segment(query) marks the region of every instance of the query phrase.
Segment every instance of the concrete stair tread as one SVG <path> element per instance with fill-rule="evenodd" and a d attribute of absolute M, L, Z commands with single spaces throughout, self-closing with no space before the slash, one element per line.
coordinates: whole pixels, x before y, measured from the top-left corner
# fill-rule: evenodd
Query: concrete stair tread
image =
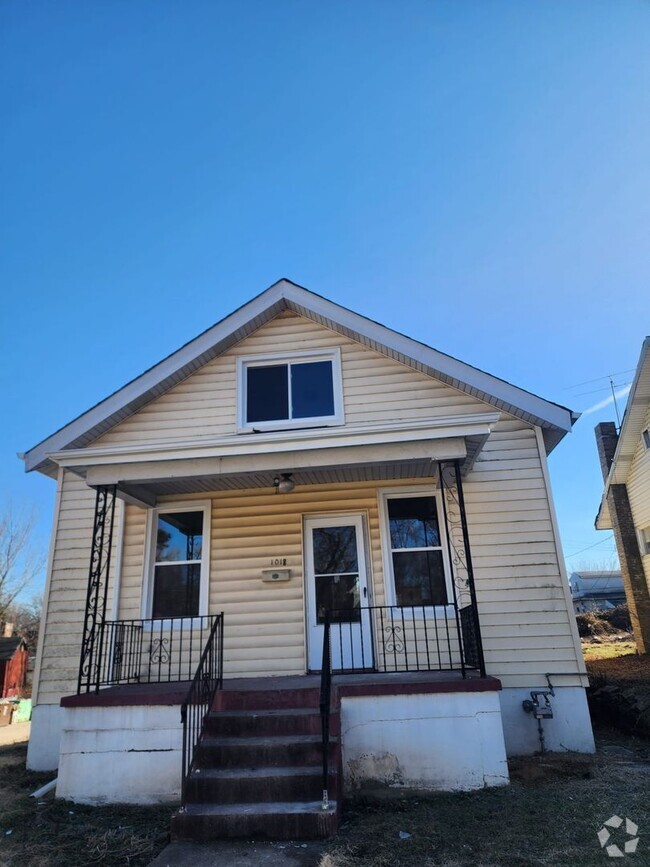
<path fill-rule="evenodd" d="M 294 814 L 324 814 L 335 813 L 337 806 L 337 802 L 332 800 L 327 811 L 322 810 L 322 801 L 263 802 L 245 803 L 219 804 L 211 803 L 187 804 L 184 810 L 177 815 L 200 816 L 259 815 Z"/>
<path fill-rule="evenodd" d="M 288 707 L 284 708 L 264 709 L 266 708 L 255 709 L 233 710 L 227 709 L 215 711 L 211 711 L 209 715 L 209 719 L 226 717 L 243 718 L 248 718 L 258 716 L 284 716 L 288 715 L 303 716 L 321 715 L 319 708 Z M 330 715 L 334 715 L 335 711 L 331 711 Z"/>
<path fill-rule="evenodd" d="M 233 736 L 214 736 L 210 735 L 204 736 L 201 742 L 201 747 L 242 746 L 279 746 L 299 744 L 313 744 L 320 745 L 322 741 L 322 735 L 296 734 L 294 735 L 280 735 L 246 736 L 239 737 Z M 330 736 L 329 740 L 330 744 L 338 744 L 338 737 Z"/>
<path fill-rule="evenodd" d="M 230 768 L 214 768 L 208 767 L 194 770 L 191 774 L 191 778 L 229 779 L 236 780 L 242 777 L 262 779 L 280 777 L 303 776 L 312 776 L 316 777 L 322 774 L 322 768 L 317 765 L 301 765 L 299 766 L 279 766 L 249 767 L 241 766 Z"/>

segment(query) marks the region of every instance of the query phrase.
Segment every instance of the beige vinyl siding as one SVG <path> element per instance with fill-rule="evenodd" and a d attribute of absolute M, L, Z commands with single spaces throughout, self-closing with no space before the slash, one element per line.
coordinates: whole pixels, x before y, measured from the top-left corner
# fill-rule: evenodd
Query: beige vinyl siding
<path fill-rule="evenodd" d="M 61 486 L 59 516 L 52 558 L 52 568 L 47 605 L 47 617 L 44 624 L 43 646 L 38 687 L 38 704 L 58 703 L 62 696 L 76 691 L 86 597 L 95 500 L 95 492 L 87 487 L 85 482 L 70 472 L 64 472 Z M 114 581 L 113 569 L 110 570 L 108 606 L 110 610 Z"/>
<path fill-rule="evenodd" d="M 285 311 L 227 352 L 210 362 L 183 382 L 101 437 L 93 445 L 110 445 L 143 442 L 158 442 L 195 437 L 235 434 L 237 426 L 236 357 L 272 353 L 276 354 L 341 347 L 345 420 L 347 424 L 415 419 L 486 411 L 486 404 L 300 316 Z"/>
<path fill-rule="evenodd" d="M 580 669 L 558 561 L 543 473 L 534 430 L 517 421 L 500 422 L 464 483 L 472 553 L 488 672 L 502 679 L 504 686 L 541 685 L 547 671 L 577 675 Z M 364 514 L 369 541 L 370 584 L 375 605 L 386 603 L 378 502 L 379 491 L 393 486 L 430 485 L 433 480 L 300 486 L 289 496 L 258 489 L 215 493 L 212 500 L 210 612 L 225 611 L 225 669 L 228 676 L 299 674 L 305 671 L 305 609 L 302 546 L 303 519 L 308 515 L 344 512 Z M 145 542 L 145 511 L 129 506 L 125 536 L 120 617 L 139 617 Z M 292 579 L 286 584 L 271 585 L 261 582 L 262 572 L 274 558 L 286 558 Z M 565 686 L 574 681 L 563 677 Z"/>
<path fill-rule="evenodd" d="M 583 668 L 577 654 L 556 546 L 550 509 L 535 431 L 519 421 L 507 420 L 499 423 L 484 447 L 464 484 L 472 557 L 476 575 L 478 603 L 488 672 L 500 678 L 505 687 L 543 685 L 545 672 L 576 674 Z M 561 685 L 579 684 L 578 678 L 561 677 Z"/>
<path fill-rule="evenodd" d="M 627 488 L 634 525 L 636 529 L 650 528 L 650 450 L 646 449 L 642 439 L 640 439 L 636 449 L 627 480 Z M 644 566 L 646 578 L 650 587 L 650 553 L 642 557 Z M 650 407 L 645 417 L 644 429 L 650 427 Z"/>

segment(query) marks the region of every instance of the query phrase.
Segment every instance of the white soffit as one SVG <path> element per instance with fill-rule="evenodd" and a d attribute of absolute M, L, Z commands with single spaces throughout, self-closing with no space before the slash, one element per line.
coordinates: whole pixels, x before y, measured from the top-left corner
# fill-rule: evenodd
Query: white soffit
<path fill-rule="evenodd" d="M 222 320 L 32 448 L 24 456 L 26 472 L 36 469 L 51 474 L 53 467 L 48 454 L 70 448 L 84 447 L 189 376 L 205 364 L 248 336 L 284 310 L 290 310 L 453 387 L 516 417 L 542 428 L 548 452 L 570 430 L 578 415 L 565 407 L 552 403 L 345 308 L 287 280 L 282 279 Z"/>

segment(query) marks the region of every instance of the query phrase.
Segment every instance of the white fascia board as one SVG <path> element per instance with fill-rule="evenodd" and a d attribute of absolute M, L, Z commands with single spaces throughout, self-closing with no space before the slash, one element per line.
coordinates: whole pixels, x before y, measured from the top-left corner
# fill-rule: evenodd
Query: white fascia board
<path fill-rule="evenodd" d="M 126 405 L 141 398 L 167 378 L 177 373 L 187 365 L 257 317 L 263 315 L 283 298 L 283 281 L 280 281 L 155 365 L 120 389 L 26 452 L 23 456 L 26 472 L 37 468 L 55 452 L 81 436 L 90 429 L 103 422 Z"/>
<path fill-rule="evenodd" d="M 604 497 L 605 501 L 611 484 L 625 484 L 642 430 L 650 403 L 650 336 L 647 336 L 644 340 L 635 374 L 629 394 L 616 448 L 605 486 Z"/>
<path fill-rule="evenodd" d="M 132 381 L 26 452 L 24 458 L 26 471 L 42 468 L 52 454 L 66 448 L 97 426 L 108 423 L 129 405 L 140 400 L 144 402 L 156 396 L 155 389 L 170 378 L 180 374 L 216 346 L 259 318 L 261 323 L 279 312 L 283 304 L 291 309 L 298 308 L 330 322 L 338 330 L 354 332 L 376 345 L 379 351 L 382 347 L 441 374 L 460 389 L 464 387 L 479 398 L 531 417 L 538 423 L 564 433 L 570 430 L 577 416 L 568 409 L 540 398 L 513 385 L 423 344 L 324 298 L 283 278 L 275 284 Z"/>
<path fill-rule="evenodd" d="M 210 457 L 266 454 L 383 443 L 409 442 L 413 440 L 449 438 L 471 436 L 487 436 L 500 418 L 500 413 L 483 413 L 406 422 L 360 425 L 330 429 L 316 429 L 303 431 L 280 432 L 238 435 L 189 441 L 125 446 L 111 446 L 61 451 L 50 456 L 58 465 L 66 467 L 95 466 L 114 463 L 117 458 L 122 463 L 163 460 L 182 460 Z"/>
<path fill-rule="evenodd" d="M 305 300 L 305 290 L 288 283 L 285 296 L 287 300 L 310 309 L 315 313 L 390 349 L 475 389 L 494 399 L 507 403 L 564 431 L 570 431 L 579 414 L 559 405 L 546 400 L 404 335 L 313 293 L 308 292 Z"/>

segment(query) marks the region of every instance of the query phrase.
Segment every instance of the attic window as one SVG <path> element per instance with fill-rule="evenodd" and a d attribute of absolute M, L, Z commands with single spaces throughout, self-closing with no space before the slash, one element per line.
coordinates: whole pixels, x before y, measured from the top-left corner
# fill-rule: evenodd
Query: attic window
<path fill-rule="evenodd" d="M 239 360 L 239 430 L 250 431 L 303 427 L 316 427 L 343 423 L 340 366 L 340 358 L 338 350 L 313 353 L 296 353 L 289 356 L 266 356 Z"/>

